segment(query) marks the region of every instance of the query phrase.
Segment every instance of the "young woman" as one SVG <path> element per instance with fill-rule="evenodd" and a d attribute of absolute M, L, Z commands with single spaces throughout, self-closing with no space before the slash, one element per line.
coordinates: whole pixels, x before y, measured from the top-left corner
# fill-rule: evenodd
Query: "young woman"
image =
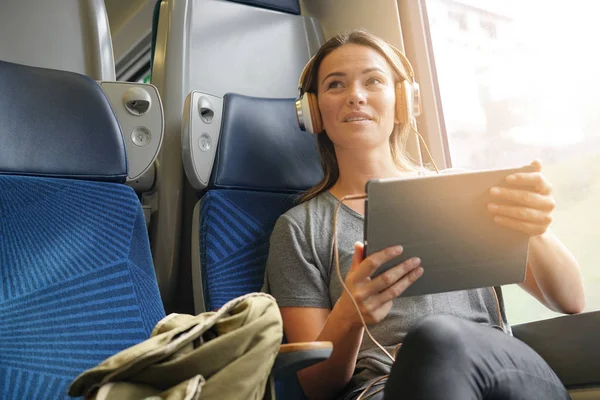
<path fill-rule="evenodd" d="M 372 399 L 567 399 L 569 395 L 552 370 L 533 350 L 512 336 L 504 313 L 501 288 L 486 288 L 403 298 L 397 297 L 424 273 L 418 258 L 408 260 L 373 279 L 371 275 L 383 263 L 401 254 L 401 246 L 390 248 L 363 259 L 362 245 L 364 204 L 363 200 L 349 201 L 339 210 L 338 238 L 342 275 L 373 335 L 392 355 L 401 342 L 394 363 L 364 335 L 364 328 L 355 306 L 339 282 L 334 269 L 332 243 L 334 210 L 341 197 L 363 193 L 367 180 L 378 178 L 410 177 L 420 173 L 404 153 L 404 143 L 410 130 L 396 112 L 397 84 L 414 78 L 409 66 L 391 46 L 367 32 L 355 31 L 334 37 L 325 43 L 307 67 L 302 83 L 302 92 L 315 94 L 323 122 L 318 141 L 325 174 L 322 182 L 307 192 L 302 203 L 279 218 L 272 235 L 265 287 L 279 301 L 285 333 L 290 342 L 322 340 L 334 342 L 333 353 L 328 360 L 301 371 L 298 375 L 305 394 L 311 399 L 356 399 L 369 384 L 388 374 L 387 380 L 381 380 L 368 390 Z M 530 236 L 527 276 L 521 287 L 550 309 L 566 313 L 577 313 L 584 309 L 583 283 L 576 260 L 548 229 L 554 206 L 550 185 L 542 173 L 540 162 L 534 162 L 537 172 L 517 174 L 506 179 L 521 189 L 491 188 L 490 194 L 500 200 L 509 200 L 520 206 L 488 205 L 491 216 L 499 225 L 525 232 Z"/>

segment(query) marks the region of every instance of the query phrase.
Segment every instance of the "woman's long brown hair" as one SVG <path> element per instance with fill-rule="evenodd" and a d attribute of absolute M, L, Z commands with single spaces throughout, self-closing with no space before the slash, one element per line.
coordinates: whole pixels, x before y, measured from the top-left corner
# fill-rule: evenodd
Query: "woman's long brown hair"
<path fill-rule="evenodd" d="M 308 66 L 301 87 L 303 93 L 318 93 L 318 83 L 317 76 L 320 65 L 324 58 L 338 48 L 346 44 L 355 44 L 370 47 L 379 52 L 387 61 L 392 68 L 397 82 L 410 79 L 408 72 L 394 49 L 384 41 L 371 33 L 361 30 L 354 30 L 347 33 L 337 35 L 326 42 L 319 50 Z M 318 184 L 304 192 L 298 202 L 305 202 L 330 189 L 339 178 L 339 170 L 334 145 L 324 130 L 318 135 L 317 140 L 324 176 Z M 409 124 L 397 124 L 390 136 L 389 142 L 393 160 L 399 167 L 409 171 L 417 170 L 419 168 L 408 156 L 405 149 L 410 128 Z"/>

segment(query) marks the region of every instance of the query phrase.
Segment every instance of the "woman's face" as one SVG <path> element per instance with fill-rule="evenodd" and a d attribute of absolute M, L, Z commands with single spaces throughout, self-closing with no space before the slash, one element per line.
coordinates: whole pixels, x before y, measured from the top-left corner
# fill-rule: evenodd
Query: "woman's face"
<path fill-rule="evenodd" d="M 318 102 L 325 130 L 336 147 L 345 148 L 372 148 L 387 144 L 395 123 L 395 80 L 391 68 L 385 58 L 371 47 L 354 44 L 345 44 L 332 52 L 323 59 L 318 71 Z"/>

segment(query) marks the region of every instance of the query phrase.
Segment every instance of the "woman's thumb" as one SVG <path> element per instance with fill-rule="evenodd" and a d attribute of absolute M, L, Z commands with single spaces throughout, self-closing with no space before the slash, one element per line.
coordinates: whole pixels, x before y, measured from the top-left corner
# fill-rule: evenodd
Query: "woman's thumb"
<path fill-rule="evenodd" d="M 363 243 L 357 241 L 354 245 L 354 253 L 351 266 L 351 270 L 355 269 L 363 260 L 364 258 L 364 247 Z"/>

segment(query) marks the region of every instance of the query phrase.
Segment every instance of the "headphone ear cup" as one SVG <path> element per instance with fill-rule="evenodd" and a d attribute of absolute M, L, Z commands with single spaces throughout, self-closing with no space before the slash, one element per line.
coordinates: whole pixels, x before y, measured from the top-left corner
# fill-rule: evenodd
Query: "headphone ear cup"
<path fill-rule="evenodd" d="M 305 93 L 297 99 L 295 103 L 297 120 L 301 130 L 317 134 L 321 133 L 323 130 L 323 125 L 316 95 L 309 93 Z"/>
<path fill-rule="evenodd" d="M 415 118 L 420 116 L 421 114 L 422 107 L 421 102 L 421 96 L 420 87 L 418 83 L 417 82 L 413 82 L 412 87 L 413 99 L 413 117 Z"/>
<path fill-rule="evenodd" d="M 312 133 L 318 134 L 322 133 L 324 129 L 323 126 L 322 119 L 319 108 L 318 103 L 317 96 L 312 93 L 306 93 L 305 96 L 307 96 L 307 101 L 309 108 L 309 115 L 306 116 L 311 119 Z"/>
<path fill-rule="evenodd" d="M 404 80 L 404 81 L 397 83 L 395 92 L 396 96 L 396 119 L 398 123 L 406 124 L 410 122 L 413 117 L 412 112 L 413 108 L 412 101 L 413 100 L 412 93 L 412 88 L 408 81 Z"/>

